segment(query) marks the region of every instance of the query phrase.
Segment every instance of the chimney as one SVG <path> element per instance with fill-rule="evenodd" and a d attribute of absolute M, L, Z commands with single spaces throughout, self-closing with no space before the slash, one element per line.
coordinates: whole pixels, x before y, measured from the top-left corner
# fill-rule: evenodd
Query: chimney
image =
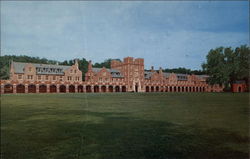
<path fill-rule="evenodd" d="M 154 66 L 151 66 L 151 72 L 154 72 Z"/>
<path fill-rule="evenodd" d="M 75 59 L 75 64 L 77 67 L 78 69 L 79 64 L 78 63 L 78 59 Z"/>
<path fill-rule="evenodd" d="M 159 68 L 159 73 L 162 74 L 162 67 Z"/>
<path fill-rule="evenodd" d="M 91 59 L 88 64 L 88 71 L 92 70 L 92 66 Z"/>

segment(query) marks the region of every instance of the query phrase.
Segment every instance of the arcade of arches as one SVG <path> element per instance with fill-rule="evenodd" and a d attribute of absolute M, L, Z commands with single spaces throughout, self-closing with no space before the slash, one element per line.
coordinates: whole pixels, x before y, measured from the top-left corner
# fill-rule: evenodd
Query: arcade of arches
<path fill-rule="evenodd" d="M 110 92 L 127 92 L 127 86 L 115 85 L 116 86 L 110 85 L 72 85 L 74 84 L 69 85 L 59 84 L 61 85 L 51 84 L 16 84 L 11 84 L 7 83 L 7 84 L 1 86 L 1 92 L 6 93 L 82 93 L 84 92 L 89 93 L 93 92 L 96 93 L 101 92 L 99 93 Z M 145 92 L 206 92 L 207 87 L 203 86 L 145 86 Z"/>

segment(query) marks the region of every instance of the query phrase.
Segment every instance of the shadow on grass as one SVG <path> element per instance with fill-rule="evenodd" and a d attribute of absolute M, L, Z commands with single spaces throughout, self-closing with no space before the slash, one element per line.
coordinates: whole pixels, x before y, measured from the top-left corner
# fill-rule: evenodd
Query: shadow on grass
<path fill-rule="evenodd" d="M 165 122 L 145 120 L 135 119 L 127 116 L 123 113 L 102 113 L 81 111 L 69 112 L 63 114 L 79 114 L 100 117 L 104 119 L 100 123 L 82 122 L 71 122 L 61 121 L 51 122 L 46 120 L 30 122 L 32 129 L 26 129 L 24 126 L 23 136 L 16 137 L 17 133 L 13 132 L 7 135 L 9 140 L 4 142 L 2 146 L 2 154 L 3 158 L 56 158 L 61 159 L 80 158 L 121 159 L 178 159 L 183 158 L 212 159 L 235 158 L 239 159 L 248 158 L 247 147 L 249 141 L 249 137 L 242 137 L 237 134 L 218 129 L 202 130 L 193 126 L 183 126 Z M 227 145 L 245 145 L 245 151 L 241 151 Z M 47 129 L 43 129 L 42 124 L 47 125 Z"/>

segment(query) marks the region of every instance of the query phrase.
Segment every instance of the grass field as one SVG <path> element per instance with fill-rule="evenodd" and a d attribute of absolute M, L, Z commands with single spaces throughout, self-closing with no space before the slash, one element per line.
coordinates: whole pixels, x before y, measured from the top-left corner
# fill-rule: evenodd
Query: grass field
<path fill-rule="evenodd" d="M 109 93 L 105 94 L 30 94 L 2 95 L 1 100 L 1 159 L 35 159 L 39 158 L 44 159 L 76 159 L 80 158 L 93 159 L 168 159 L 191 158 L 204 159 L 208 158 L 215 159 L 228 159 L 230 158 L 235 159 L 248 158 L 249 142 L 249 111 L 248 94 L 216 93 Z"/>

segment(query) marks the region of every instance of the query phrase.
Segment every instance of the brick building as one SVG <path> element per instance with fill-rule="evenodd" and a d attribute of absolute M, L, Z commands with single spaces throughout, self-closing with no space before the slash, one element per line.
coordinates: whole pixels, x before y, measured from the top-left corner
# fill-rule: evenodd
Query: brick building
<path fill-rule="evenodd" d="M 40 64 L 13 62 L 11 63 L 10 72 L 10 80 L 1 80 L 1 93 L 63 93 L 72 92 L 70 93 L 81 92 L 220 92 L 224 89 L 218 85 L 207 85 L 206 79 L 209 77 L 205 75 L 194 75 L 170 73 L 163 72 L 162 69 L 156 70 L 152 67 L 150 71 L 146 71 L 144 67 L 144 59 L 139 58 L 125 57 L 122 62 L 115 60 L 111 61 L 111 69 L 104 68 L 93 68 L 90 60 L 88 67 L 88 71 L 85 75 L 85 81 L 82 80 L 82 73 L 79 69 L 77 59 L 74 65 L 70 66 Z"/>

